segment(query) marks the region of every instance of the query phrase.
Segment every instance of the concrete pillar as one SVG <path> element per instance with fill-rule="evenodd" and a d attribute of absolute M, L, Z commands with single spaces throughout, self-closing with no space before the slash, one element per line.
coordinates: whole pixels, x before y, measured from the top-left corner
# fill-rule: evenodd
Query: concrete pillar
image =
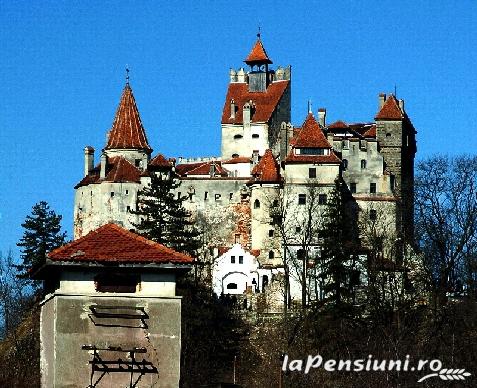
<path fill-rule="evenodd" d="M 84 149 L 84 176 L 87 176 L 93 170 L 94 166 L 94 152 L 95 152 L 94 148 L 90 146 L 86 146 Z"/>

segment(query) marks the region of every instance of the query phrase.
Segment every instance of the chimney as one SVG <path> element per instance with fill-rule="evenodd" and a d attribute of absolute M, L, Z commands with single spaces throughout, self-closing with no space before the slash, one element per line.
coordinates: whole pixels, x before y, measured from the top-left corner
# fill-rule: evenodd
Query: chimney
<path fill-rule="evenodd" d="M 237 72 L 233 69 L 231 67 L 230 71 L 229 76 L 230 74 L 230 83 L 238 82 L 237 81 Z"/>
<path fill-rule="evenodd" d="M 84 149 L 84 176 L 86 177 L 93 170 L 94 166 L 94 152 L 95 152 L 94 148 L 90 146 L 86 146 Z"/>
<path fill-rule="evenodd" d="M 215 175 L 215 165 L 216 164 L 212 163 L 210 165 L 209 173 L 210 177 L 214 177 Z"/>
<path fill-rule="evenodd" d="M 382 108 L 386 100 L 386 94 L 382 93 L 380 93 L 378 98 L 379 100 L 379 111 Z"/>
<path fill-rule="evenodd" d="M 241 83 L 245 83 L 246 81 L 246 76 L 245 72 L 243 68 L 240 68 L 237 73 L 237 82 Z"/>
<path fill-rule="evenodd" d="M 244 104 L 243 111 L 243 124 L 246 125 L 250 125 L 251 117 L 251 104 L 252 103 L 248 102 Z"/>
<path fill-rule="evenodd" d="M 230 117 L 231 119 L 235 119 L 236 107 L 234 99 L 231 99 L 230 106 L 231 114 L 230 112 Z"/>
<path fill-rule="evenodd" d="M 326 123 L 326 109 L 324 108 L 319 108 L 318 113 L 318 117 L 319 123 L 321 127 L 325 127 Z"/>
<path fill-rule="evenodd" d="M 404 112 L 404 101 L 405 100 L 401 99 L 399 101 L 399 107 L 401 110 L 403 114 Z"/>
<path fill-rule="evenodd" d="M 104 179 L 106 176 L 106 172 L 107 156 L 104 152 L 101 156 L 100 163 L 100 179 Z"/>

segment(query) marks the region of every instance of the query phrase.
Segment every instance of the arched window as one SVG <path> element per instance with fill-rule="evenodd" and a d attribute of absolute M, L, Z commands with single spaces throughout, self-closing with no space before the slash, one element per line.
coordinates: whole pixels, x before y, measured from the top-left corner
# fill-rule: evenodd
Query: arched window
<path fill-rule="evenodd" d="M 343 159 L 342 162 L 342 164 L 343 170 L 347 170 L 348 166 L 348 161 L 347 159 Z"/>
<path fill-rule="evenodd" d="M 227 285 L 227 289 L 236 289 L 238 288 L 236 283 L 230 283 Z"/>
<path fill-rule="evenodd" d="M 234 134 L 234 139 L 237 139 L 235 140 L 240 139 L 244 137 L 240 134 L 236 134 L 235 136 Z"/>
<path fill-rule="evenodd" d="M 259 209 L 260 207 L 260 202 L 257 198 L 254 202 L 254 209 Z"/>
<path fill-rule="evenodd" d="M 366 160 L 362 159 L 361 162 L 361 169 L 366 169 L 366 164 L 367 166 Z"/>
<path fill-rule="evenodd" d="M 274 259 L 274 251 L 269 251 L 269 259 Z"/>

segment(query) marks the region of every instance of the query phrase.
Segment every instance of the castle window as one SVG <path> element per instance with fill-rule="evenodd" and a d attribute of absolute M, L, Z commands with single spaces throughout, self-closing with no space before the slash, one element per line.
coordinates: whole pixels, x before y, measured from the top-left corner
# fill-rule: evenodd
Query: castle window
<path fill-rule="evenodd" d="M 319 204 L 322 205 L 326 204 L 327 202 L 327 195 L 325 194 L 319 194 L 318 201 Z"/>
<path fill-rule="evenodd" d="M 140 280 L 139 276 L 135 275 L 128 274 L 114 273 L 105 273 L 97 276 L 94 280 L 96 291 L 101 292 L 124 293 L 135 293 Z"/>
<path fill-rule="evenodd" d="M 235 256 L 231 256 L 231 264 L 235 264 Z"/>
<path fill-rule="evenodd" d="M 208 194 L 207 190 L 204 194 L 204 200 L 207 200 L 208 198 Z"/>
<path fill-rule="evenodd" d="M 126 196 L 127 194 L 128 196 L 129 192 L 126 188 L 125 193 Z"/>
<path fill-rule="evenodd" d="M 235 243 L 238 244 L 239 244 L 241 239 L 241 235 L 239 234 L 235 234 Z"/>
<path fill-rule="evenodd" d="M 370 182 L 370 193 L 372 194 L 376 194 L 376 183 L 372 182 L 371 184 Z"/>
<path fill-rule="evenodd" d="M 83 209 L 84 208 L 80 207 L 77 209 L 81 212 Z"/>
<path fill-rule="evenodd" d="M 390 175 L 390 182 L 391 190 L 394 190 L 395 188 L 395 177 L 394 175 Z"/>
<path fill-rule="evenodd" d="M 375 209 L 371 209 L 369 213 L 369 217 L 371 221 L 375 221 L 377 218 L 377 211 Z"/>
<path fill-rule="evenodd" d="M 230 283 L 227 285 L 227 289 L 236 289 L 238 288 L 236 283 Z"/>
<path fill-rule="evenodd" d="M 311 155 L 325 155 L 325 149 L 323 148 L 300 148 L 300 154 Z"/>
<path fill-rule="evenodd" d="M 127 206 L 126 209 L 127 212 L 130 212 L 131 208 L 130 210 L 130 206 Z"/>
<path fill-rule="evenodd" d="M 306 194 L 299 194 L 298 197 L 298 204 L 301 205 L 305 205 L 306 203 Z"/>
<path fill-rule="evenodd" d="M 350 189 L 351 193 L 356 193 L 357 187 L 356 183 L 355 182 L 351 182 L 350 185 Z"/>
<path fill-rule="evenodd" d="M 296 226 L 295 231 L 296 233 L 300 233 L 301 231 L 301 226 Z"/>
<path fill-rule="evenodd" d="M 233 155 L 232 153 L 232 158 L 236 158 L 240 156 L 236 153 L 234 153 Z"/>
<path fill-rule="evenodd" d="M 348 161 L 347 159 L 343 159 L 342 162 L 342 167 L 344 171 L 347 170 L 348 166 Z"/>
<path fill-rule="evenodd" d="M 273 202 L 272 206 L 274 207 L 278 207 L 279 205 L 279 203 L 277 199 L 276 198 Z"/>
<path fill-rule="evenodd" d="M 260 207 L 260 202 L 257 198 L 254 202 L 254 209 L 259 209 Z"/>
<path fill-rule="evenodd" d="M 391 133 L 387 132 L 389 133 L 386 133 L 386 137 L 389 137 L 387 138 L 391 137 Z"/>
<path fill-rule="evenodd" d="M 270 229 L 268 235 L 270 236 L 268 237 L 273 237 L 274 235 L 274 230 L 272 229 Z"/>
<path fill-rule="evenodd" d="M 252 134 L 252 138 L 254 139 L 258 139 L 259 137 L 259 135 L 257 134 Z"/>
<path fill-rule="evenodd" d="M 219 201 L 221 198 L 221 194 L 215 194 L 215 201 Z"/>
<path fill-rule="evenodd" d="M 115 193 L 113 192 L 110 193 L 111 198 L 114 197 Z"/>
<path fill-rule="evenodd" d="M 349 149 L 349 140 L 343 140 L 342 143 L 342 148 L 345 149 Z"/>
<path fill-rule="evenodd" d="M 229 193 L 229 200 L 232 200 L 233 198 L 233 193 Z"/>
<path fill-rule="evenodd" d="M 234 139 L 236 140 L 241 139 L 244 137 L 240 134 L 236 134 L 238 135 L 234 135 Z"/>
<path fill-rule="evenodd" d="M 179 199 L 181 199 L 181 192 L 178 192 L 177 197 Z"/>
<path fill-rule="evenodd" d="M 274 251 L 269 251 L 269 256 L 268 254 L 269 258 L 270 259 L 274 259 Z"/>
<path fill-rule="evenodd" d="M 243 256 L 239 256 L 239 264 L 243 264 Z"/>
<path fill-rule="evenodd" d="M 316 168 L 309 168 L 309 178 L 316 178 Z"/>
<path fill-rule="evenodd" d="M 141 159 L 135 159 L 135 166 L 137 167 L 141 167 L 142 163 Z"/>
<path fill-rule="evenodd" d="M 362 159 L 361 162 L 361 169 L 366 169 L 367 165 L 367 164 L 366 160 Z"/>

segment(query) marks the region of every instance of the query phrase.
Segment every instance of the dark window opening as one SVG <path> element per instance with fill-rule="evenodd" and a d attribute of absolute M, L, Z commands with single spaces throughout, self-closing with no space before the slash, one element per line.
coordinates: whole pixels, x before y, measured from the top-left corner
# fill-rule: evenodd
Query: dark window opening
<path fill-rule="evenodd" d="M 316 178 L 316 168 L 309 168 L 309 178 Z"/>
<path fill-rule="evenodd" d="M 239 256 L 239 264 L 243 264 L 243 256 Z"/>
<path fill-rule="evenodd" d="M 325 153 L 325 149 L 323 148 L 300 148 L 300 154 L 309 155 L 324 155 Z"/>
<path fill-rule="evenodd" d="M 296 226 L 295 231 L 296 233 L 300 233 L 301 231 L 301 226 Z"/>
<path fill-rule="evenodd" d="M 221 194 L 215 194 L 215 201 L 217 201 L 221 199 Z"/>
<path fill-rule="evenodd" d="M 241 237 L 241 235 L 239 234 L 235 234 L 235 242 L 236 244 L 240 243 Z"/>
<path fill-rule="evenodd" d="M 273 202 L 272 206 L 274 207 L 278 207 L 279 203 L 279 202 L 276 198 Z"/>
<path fill-rule="evenodd" d="M 342 166 L 343 170 L 347 170 L 348 166 L 348 161 L 347 159 L 343 159 L 342 162 Z"/>
<path fill-rule="evenodd" d="M 274 230 L 272 229 L 270 229 L 268 235 L 270 236 L 268 237 L 273 237 L 274 235 Z"/>
<path fill-rule="evenodd" d="M 395 177 L 394 175 L 390 175 L 390 182 L 391 190 L 394 190 L 395 188 Z"/>
<path fill-rule="evenodd" d="M 389 133 L 386 133 L 386 137 L 391 137 L 391 133 L 387 132 Z"/>
<path fill-rule="evenodd" d="M 319 204 L 322 205 L 326 204 L 327 202 L 327 195 L 325 194 L 319 194 L 318 201 Z"/>
<path fill-rule="evenodd" d="M 141 159 L 135 159 L 135 165 L 136 167 L 140 167 L 141 165 Z"/>
<path fill-rule="evenodd" d="M 356 193 L 357 187 L 356 183 L 355 182 L 351 182 L 350 185 L 350 189 L 351 193 Z"/>
<path fill-rule="evenodd" d="M 233 155 L 232 153 L 232 158 L 236 158 L 240 156 L 236 153 L 234 153 Z"/>
<path fill-rule="evenodd" d="M 299 194 L 298 197 L 298 204 L 301 205 L 305 205 L 306 203 L 306 194 Z"/>
<path fill-rule="evenodd" d="M 369 216 L 370 220 L 375 221 L 377 218 L 377 211 L 375 209 L 371 209 L 369 213 Z"/>
<path fill-rule="evenodd" d="M 366 169 L 367 164 L 366 160 L 362 159 L 364 160 L 361 160 L 361 169 Z"/>
<path fill-rule="evenodd" d="M 274 259 L 274 253 L 275 252 L 271 251 L 269 253 L 269 259 Z"/>
<path fill-rule="evenodd" d="M 252 134 L 252 138 L 255 139 L 259 138 L 259 135 L 257 134 Z"/>
<path fill-rule="evenodd" d="M 126 208 L 127 212 L 130 212 L 131 210 L 130 206 L 127 206 Z"/>
<path fill-rule="evenodd" d="M 129 191 L 127 190 L 125 190 L 125 195 L 128 195 L 129 193 Z"/>
<path fill-rule="evenodd" d="M 204 195 L 204 200 L 207 200 L 208 198 L 208 192 L 206 191 Z"/>
<path fill-rule="evenodd" d="M 234 264 L 235 264 L 235 256 L 231 256 L 231 263 Z"/>
<path fill-rule="evenodd" d="M 260 207 L 260 202 L 257 198 L 254 202 L 254 209 L 259 209 Z"/>
<path fill-rule="evenodd" d="M 101 292 L 124 293 L 132 293 L 136 292 L 137 287 L 140 281 L 140 277 L 137 275 L 114 273 L 108 273 L 106 274 L 100 274 L 94 279 L 96 291 Z"/>
<path fill-rule="evenodd" d="M 227 285 L 227 289 L 236 289 L 238 288 L 236 283 L 230 283 Z"/>
<path fill-rule="evenodd" d="M 376 183 L 370 183 L 370 193 L 372 194 L 376 194 Z"/>
<path fill-rule="evenodd" d="M 111 198 L 114 197 L 115 193 L 113 192 L 110 193 Z"/>
<path fill-rule="evenodd" d="M 234 139 L 240 139 L 244 137 L 240 134 L 238 134 L 234 136 Z"/>
<path fill-rule="evenodd" d="M 233 193 L 229 193 L 229 200 L 232 200 L 233 198 Z"/>

